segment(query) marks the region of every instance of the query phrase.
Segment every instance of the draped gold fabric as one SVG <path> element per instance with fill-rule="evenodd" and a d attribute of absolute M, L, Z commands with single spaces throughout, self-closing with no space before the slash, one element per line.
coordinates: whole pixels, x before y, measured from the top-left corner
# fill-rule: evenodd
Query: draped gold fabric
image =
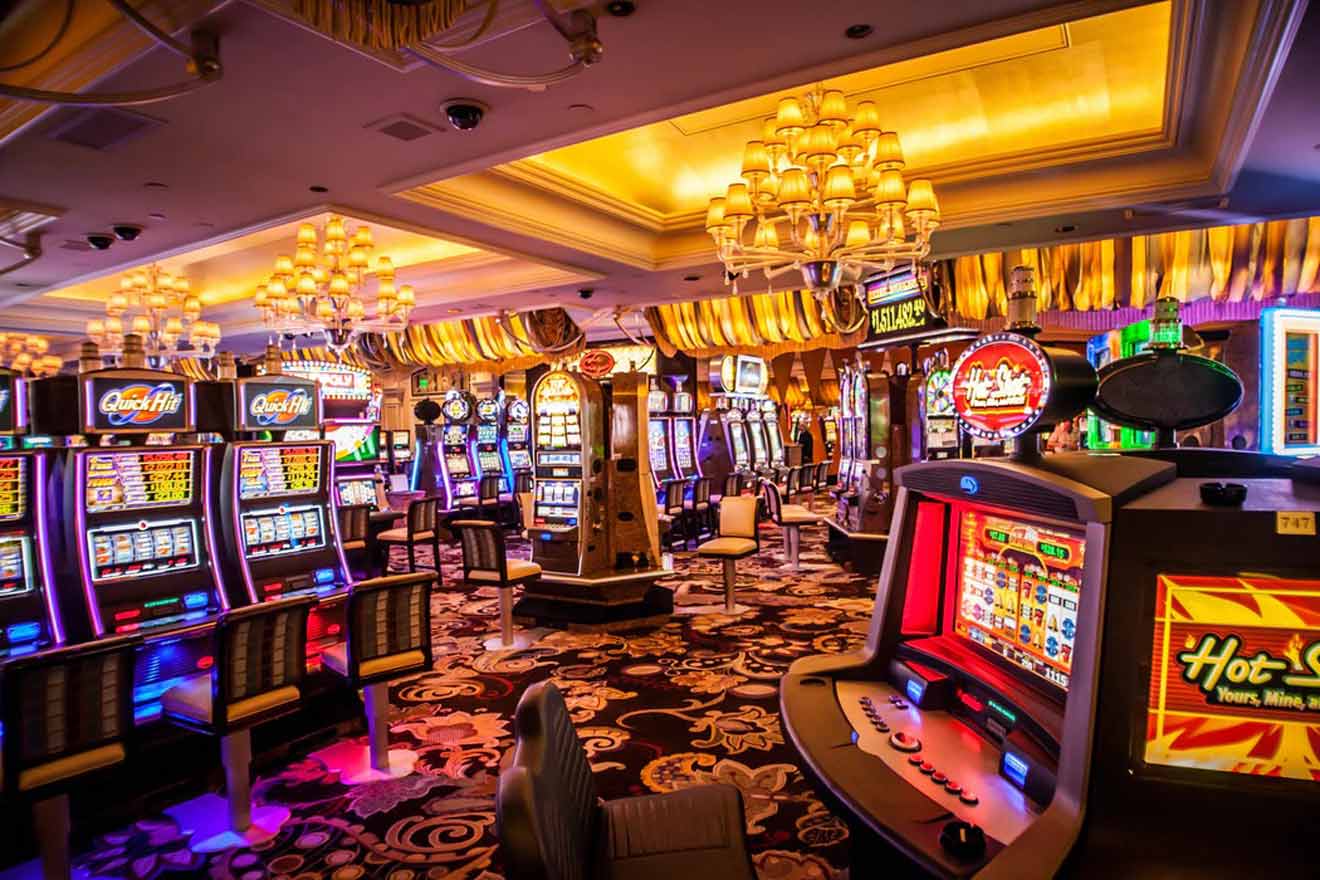
<path fill-rule="evenodd" d="M 355 44 L 371 50 L 391 50 L 424 40 L 450 28 L 468 4 L 463 0 L 437 0 L 414 6 L 390 3 L 386 0 L 291 0 L 292 11 L 314 28 L 338 41 Z"/>
<path fill-rule="evenodd" d="M 571 319 L 552 334 L 544 328 L 534 334 L 528 326 L 528 316 L 513 314 L 502 316 L 490 316 L 410 326 L 401 332 L 365 337 L 360 344 L 368 360 L 388 360 L 401 365 L 443 367 L 459 365 L 496 374 L 526 369 L 560 358 L 573 356 L 585 348 L 585 339 Z M 549 336 L 577 341 L 565 349 L 546 352 L 543 338 Z"/>
<path fill-rule="evenodd" d="M 728 297 L 690 302 L 667 304 L 646 308 L 645 315 L 659 347 L 668 357 L 680 351 L 695 357 L 706 357 L 734 353 L 748 353 L 771 359 L 785 353 L 852 346 L 865 337 L 865 329 L 846 336 L 830 332 L 820 306 L 810 291 L 800 290 Z"/>
<path fill-rule="evenodd" d="M 1026 265 L 1035 268 L 1040 310 L 1091 311 L 1123 307 L 1142 308 L 1167 295 L 1188 302 L 1208 298 L 1216 302 L 1266 301 L 1279 297 L 1320 292 L 1320 216 L 1190 230 L 989 253 L 956 258 L 951 267 L 959 316 L 978 320 L 1005 315 L 1007 285 L 1013 266 Z"/>
<path fill-rule="evenodd" d="M 312 346 L 286 351 L 281 351 L 280 355 L 283 362 L 318 361 L 329 363 L 339 363 L 364 369 L 370 369 L 370 365 L 351 349 L 345 350 L 341 355 L 324 346 Z"/>

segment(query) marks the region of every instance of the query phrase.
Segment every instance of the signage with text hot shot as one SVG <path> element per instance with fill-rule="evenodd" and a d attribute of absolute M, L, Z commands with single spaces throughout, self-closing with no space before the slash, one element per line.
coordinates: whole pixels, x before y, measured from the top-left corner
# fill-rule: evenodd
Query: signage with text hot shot
<path fill-rule="evenodd" d="M 1320 580 L 1168 575 L 1158 576 L 1144 755 L 1145 763 L 1203 770 L 1314 781 L 1320 778 Z"/>
<path fill-rule="evenodd" d="M 1050 397 L 1053 374 L 1050 358 L 1043 349 L 1026 337 L 1007 333 L 999 333 L 982 337 L 966 349 L 953 368 L 952 387 L 955 410 L 964 427 L 975 436 L 995 440 L 1012 439 L 1030 431 L 1039 421 Z"/>
<path fill-rule="evenodd" d="M 88 380 L 87 398 L 88 414 L 87 423 L 93 431 L 114 433 L 187 431 L 191 426 L 191 404 L 187 379 L 155 379 L 108 377 L 95 377 Z"/>

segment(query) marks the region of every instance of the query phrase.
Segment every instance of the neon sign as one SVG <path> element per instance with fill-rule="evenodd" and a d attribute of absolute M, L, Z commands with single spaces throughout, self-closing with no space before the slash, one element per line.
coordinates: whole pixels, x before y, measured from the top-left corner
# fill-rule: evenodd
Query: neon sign
<path fill-rule="evenodd" d="M 174 422 L 171 417 L 179 415 L 183 411 L 184 395 L 180 383 L 166 381 L 155 384 L 140 382 L 124 385 L 115 385 L 100 393 L 96 403 L 96 413 L 102 417 L 106 426 L 112 428 L 141 428 L 158 425 L 163 427 Z"/>
<path fill-rule="evenodd" d="M 313 409 L 313 401 L 311 395 L 304 389 L 291 389 L 280 388 L 258 393 L 251 398 L 248 405 L 248 412 L 258 426 L 269 427 L 285 426 L 296 423 L 310 414 Z"/>
<path fill-rule="evenodd" d="M 321 361 L 289 361 L 282 364 L 282 372 L 315 381 L 320 385 L 323 397 L 333 399 L 369 399 L 373 396 L 372 375 L 369 370 L 351 365 Z"/>
<path fill-rule="evenodd" d="M 952 384 L 954 408 L 958 419 L 969 432 L 984 439 L 999 440 L 1016 438 L 1030 431 L 1039 421 L 1050 396 L 1053 370 L 1049 358 L 1042 349 L 1029 339 L 1015 334 L 999 333 L 982 337 L 965 350 L 953 367 Z"/>

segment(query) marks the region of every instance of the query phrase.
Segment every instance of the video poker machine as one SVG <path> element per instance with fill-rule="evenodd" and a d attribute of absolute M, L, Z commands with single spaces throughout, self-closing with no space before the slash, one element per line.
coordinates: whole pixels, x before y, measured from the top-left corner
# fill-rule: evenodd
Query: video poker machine
<path fill-rule="evenodd" d="M 1282 876 L 1315 872 L 1309 837 L 1299 832 L 1320 804 L 1320 618 L 1316 614 L 1320 480 L 1315 467 L 1291 467 L 1274 457 L 1215 449 L 1039 455 L 1038 433 L 1084 409 L 1097 386 L 1094 371 L 1079 354 L 1046 348 L 1015 334 L 993 334 L 972 345 L 953 368 L 953 390 L 958 416 L 965 429 L 1020 442 L 1016 459 L 928 461 L 899 469 L 895 514 L 865 646 L 851 654 L 803 658 L 781 680 L 782 719 L 809 777 L 851 829 L 853 867 L 870 875 L 1000 878 Z"/>
<path fill-rule="evenodd" d="M 499 398 L 485 398 L 477 402 L 475 408 L 477 421 L 475 435 L 473 439 L 473 457 L 477 463 L 479 476 L 495 474 L 501 477 L 500 493 L 510 492 L 512 483 L 510 475 L 506 470 L 501 448 L 501 440 L 503 432 L 504 408 Z"/>
<path fill-rule="evenodd" d="M 388 441 L 388 451 L 391 473 L 405 473 L 409 471 L 413 455 L 411 432 L 407 428 L 387 431 Z"/>
<path fill-rule="evenodd" d="M 669 481 L 683 478 L 675 466 L 671 443 L 669 414 L 670 404 L 670 395 L 661 388 L 651 387 L 647 395 L 648 423 L 648 453 L 653 484 L 658 494 L 662 492 L 664 484 Z"/>
<path fill-rule="evenodd" d="M 532 471 L 533 465 L 530 448 L 530 409 L 527 401 L 520 398 L 507 398 L 506 408 L 505 437 L 505 456 L 510 473 L 516 473 L 520 471 Z"/>
<path fill-rule="evenodd" d="M 443 500 L 445 509 L 457 508 L 459 499 L 476 496 L 478 487 L 478 473 L 473 465 L 470 443 L 475 412 L 475 399 L 468 393 L 456 390 L 447 393 L 441 406 L 441 413 L 443 418 L 437 450 L 444 493 Z"/>
<path fill-rule="evenodd" d="M 677 389 L 671 396 L 671 416 L 670 421 L 673 458 L 678 477 L 684 479 L 696 478 L 704 476 L 696 453 L 695 416 L 695 400 L 692 394 Z"/>

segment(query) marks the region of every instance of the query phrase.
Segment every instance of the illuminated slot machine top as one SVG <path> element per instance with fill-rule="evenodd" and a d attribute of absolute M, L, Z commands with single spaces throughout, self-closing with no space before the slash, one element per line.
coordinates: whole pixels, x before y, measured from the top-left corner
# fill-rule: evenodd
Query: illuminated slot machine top
<path fill-rule="evenodd" d="M 572 377 L 565 373 L 554 373 L 543 377 L 536 386 L 533 401 L 533 409 L 536 438 L 536 476 L 534 510 L 535 524 L 539 527 L 576 528 L 580 518 L 583 459 L 581 424 L 582 402 L 578 388 Z"/>
<path fill-rule="evenodd" d="M 648 416 L 648 453 L 653 480 L 658 487 L 667 481 L 679 477 L 672 464 L 670 445 L 668 412 L 669 406 L 669 395 L 661 389 L 653 388 L 648 392 L 647 402 Z"/>
<path fill-rule="evenodd" d="M 441 461 L 443 466 L 448 506 L 454 507 L 458 499 L 476 495 L 477 485 L 469 448 L 470 426 L 474 410 L 474 402 L 470 395 L 457 391 L 450 391 L 441 406 L 444 422 L 441 432 Z"/>
<path fill-rule="evenodd" d="M 676 391 L 673 395 L 672 410 L 674 414 L 672 420 L 672 436 L 675 465 L 680 477 L 692 477 L 701 476 L 696 459 L 694 409 L 694 399 L 690 393 Z"/>
<path fill-rule="evenodd" d="M 530 450 L 530 411 L 527 402 L 520 398 L 512 398 L 507 402 L 506 417 L 506 434 L 507 450 L 510 467 L 514 471 L 531 469 L 533 465 Z"/>
<path fill-rule="evenodd" d="M 476 406 L 477 422 L 474 443 L 477 465 L 482 476 L 493 474 L 501 476 L 501 492 L 509 491 L 508 480 L 504 472 L 504 463 L 500 448 L 501 438 L 501 405 L 500 400 L 493 398 L 479 400 Z"/>

